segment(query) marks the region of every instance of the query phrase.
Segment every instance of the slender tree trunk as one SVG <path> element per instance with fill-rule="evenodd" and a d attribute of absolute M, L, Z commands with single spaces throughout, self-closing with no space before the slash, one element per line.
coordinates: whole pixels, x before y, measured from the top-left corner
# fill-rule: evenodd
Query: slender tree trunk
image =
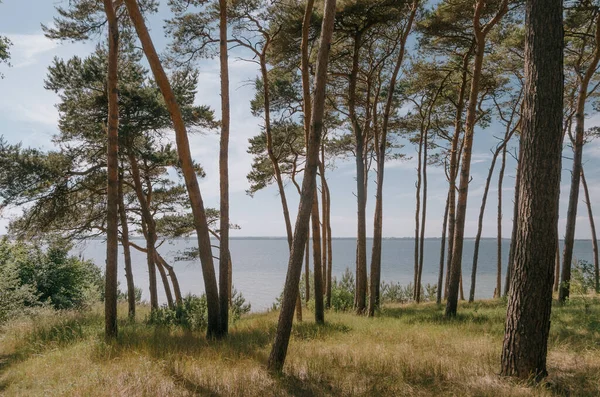
<path fill-rule="evenodd" d="M 121 238 L 125 264 L 125 273 L 127 285 L 128 307 L 128 315 L 131 320 L 135 318 L 136 303 L 135 294 L 135 287 L 133 278 L 131 256 L 129 241 L 129 234 L 128 223 L 124 201 L 123 186 L 123 176 L 122 172 L 119 176 L 118 186 L 119 204 L 119 211 L 121 227 Z"/>
<path fill-rule="evenodd" d="M 219 49 L 220 63 L 221 103 L 221 128 L 219 162 L 220 186 L 220 217 L 219 292 L 221 335 L 227 335 L 228 331 L 229 303 L 231 299 L 230 282 L 231 278 L 230 269 L 229 230 L 229 179 L 228 160 L 230 120 L 229 79 L 228 56 L 227 13 L 227 0 L 219 0 L 219 11 L 220 17 L 219 21 L 220 43 Z"/>
<path fill-rule="evenodd" d="M 514 193 L 513 218 L 512 230 L 511 235 L 511 239 L 507 269 L 505 277 L 504 296 L 508 296 L 511 281 L 512 269 L 514 260 L 516 240 L 517 233 L 518 219 L 519 199 L 519 195 L 521 168 L 522 152 L 519 146 L 519 154 L 517 163 Z M 558 236 L 557 239 L 558 242 Z"/>
<path fill-rule="evenodd" d="M 501 165 L 498 181 L 498 198 L 497 221 L 497 269 L 496 286 L 494 294 L 494 298 L 500 298 L 502 294 L 502 245 L 502 200 L 503 192 L 502 194 L 503 180 L 505 171 L 506 163 L 507 144 L 505 144 L 502 150 Z"/>
<path fill-rule="evenodd" d="M 357 203 L 357 239 L 356 262 L 355 310 L 359 313 L 364 312 L 366 305 L 367 283 L 366 260 L 366 213 L 365 170 L 364 147 L 364 136 L 362 128 L 360 125 L 356 111 L 357 86 L 359 67 L 359 56 L 362 40 L 362 34 L 357 32 L 354 38 L 354 42 L 352 64 L 349 81 L 348 104 L 349 113 L 355 140 L 356 163 Z"/>
<path fill-rule="evenodd" d="M 474 244 L 474 250 L 469 302 L 473 302 L 475 297 L 476 277 L 479 249 L 482 231 L 484 214 L 491 181 L 498 156 L 502 153 L 502 162 L 498 185 L 499 208 L 498 206 L 498 234 L 499 238 L 498 243 L 498 260 L 497 285 L 493 296 L 500 295 L 501 271 L 501 188 L 505 165 L 506 147 L 516 129 L 511 126 L 517 111 L 514 109 L 507 124 L 504 138 L 502 142 L 493 153 L 491 163 L 486 181 L 479 214 L 477 232 Z"/>
<path fill-rule="evenodd" d="M 156 260 L 155 256 L 154 261 L 154 262 L 159 272 L 164 288 L 167 301 L 168 307 L 172 309 L 175 307 L 172 294 L 167 275 L 165 269 L 160 262 Z"/>
<path fill-rule="evenodd" d="M 596 47 L 594 57 L 581 81 L 577 100 L 575 116 L 576 123 L 575 128 L 575 137 L 573 142 L 573 149 L 574 153 L 569 200 L 567 215 L 560 288 L 559 289 L 559 302 L 563 302 L 569 297 L 571 276 L 571 267 L 573 256 L 574 239 L 579 195 L 580 180 L 582 172 L 582 161 L 585 127 L 585 106 L 588 93 L 589 82 L 596 71 L 600 58 L 600 17 L 597 15 L 595 37 Z"/>
<path fill-rule="evenodd" d="M 155 223 L 150 210 L 148 201 L 144 193 L 137 159 L 132 152 L 130 147 L 127 147 L 127 154 L 131 169 L 132 178 L 134 182 L 134 186 L 137 197 L 140 204 L 142 216 L 142 226 L 146 240 L 146 251 L 149 280 L 149 288 L 150 294 L 151 310 L 158 309 L 157 281 L 156 277 L 155 256 L 155 248 L 156 238 Z"/>
<path fill-rule="evenodd" d="M 308 303 L 310 299 L 310 228 L 307 235 L 307 240 L 305 250 L 305 257 L 304 255 L 305 263 L 305 281 L 306 303 Z"/>
<path fill-rule="evenodd" d="M 508 0 L 503 0 L 497 13 L 484 27 L 480 26 L 480 16 L 486 1 L 478 0 L 475 6 L 474 21 L 476 45 L 471 85 L 467 110 L 465 134 L 458 195 L 452 258 L 448 291 L 448 296 L 445 314 L 448 318 L 456 315 L 458 298 L 458 291 L 460 286 L 464 231 L 466 216 L 472 150 L 474 131 L 476 120 L 480 81 L 484 55 L 486 35 L 508 10 Z"/>
<path fill-rule="evenodd" d="M 313 199 L 311 220 L 313 241 L 313 257 L 314 287 L 315 309 L 315 322 L 318 324 L 324 324 L 324 309 L 322 275 L 321 252 L 320 221 L 317 189 L 315 189 Z"/>
<path fill-rule="evenodd" d="M 423 135 L 425 134 L 421 128 L 419 140 L 419 146 L 417 160 L 417 178 L 415 194 L 416 203 L 415 216 L 415 230 L 414 253 L 414 265 L 413 288 L 413 300 L 417 301 L 417 299 L 419 260 L 420 257 L 419 252 L 420 224 L 421 204 L 422 169 Z"/>
<path fill-rule="evenodd" d="M 155 258 L 158 263 L 167 270 L 173 286 L 173 290 L 175 297 L 175 301 L 177 305 L 182 305 L 182 296 L 180 286 L 175 272 L 173 267 L 168 264 L 160 254 L 156 251 L 156 257 Z"/>
<path fill-rule="evenodd" d="M 327 77 L 327 64 L 334 23 L 336 0 L 325 0 L 324 11 L 316 70 L 314 97 L 312 108 L 311 129 L 307 149 L 307 157 L 302 186 L 302 191 L 295 228 L 294 239 L 290 255 L 282 305 L 279 318 L 275 340 L 268 361 L 268 368 L 273 371 L 282 371 L 285 360 L 293 321 L 294 303 L 298 295 L 298 288 L 302 267 L 302 260 L 307 239 L 308 223 L 311 214 L 316 186 L 316 177 L 319 159 L 319 150 L 322 131 Z"/>
<path fill-rule="evenodd" d="M 598 253 L 598 245 L 595 224 L 593 215 L 592 210 L 590 197 L 587 183 L 585 177 L 583 168 L 582 166 L 581 173 L 581 181 L 583 186 L 590 225 L 591 232 L 593 253 L 594 271 L 594 283 L 596 292 L 600 292 L 600 273 Z"/>
<path fill-rule="evenodd" d="M 448 233 L 448 245 L 446 271 L 446 279 L 444 293 L 445 300 L 448 295 L 448 287 L 449 283 L 451 266 L 454 238 L 456 205 L 456 179 L 458 174 L 459 158 L 459 142 L 463 123 L 462 119 L 464 107 L 466 89 L 468 80 L 468 67 L 472 52 L 472 47 L 463 57 L 461 82 L 456 109 L 455 124 L 454 122 L 455 129 L 451 144 L 451 149 L 449 173 L 449 185 L 448 192 L 449 196 Z"/>
<path fill-rule="evenodd" d="M 117 285 L 118 263 L 118 206 L 119 202 L 118 187 L 118 138 L 119 120 L 118 97 L 118 57 L 119 37 L 118 24 L 115 10 L 110 0 L 104 0 L 104 7 L 108 22 L 109 37 L 108 70 L 107 82 L 108 92 L 108 117 L 107 140 L 107 231 L 105 285 L 105 339 L 113 339 L 117 337 Z"/>
<path fill-rule="evenodd" d="M 203 202 L 190 152 L 189 142 L 186 129 L 179 106 L 148 31 L 136 0 L 125 0 L 129 16 L 140 40 L 156 81 L 164 97 L 166 105 L 173 121 L 179 158 L 190 200 L 197 234 L 201 264 L 207 299 L 208 319 L 207 338 L 221 337 L 220 317 L 218 288 L 214 268 L 209 231 Z"/>
<path fill-rule="evenodd" d="M 331 307 L 332 285 L 332 240 L 331 217 L 331 197 L 327 182 L 325 181 L 324 187 L 326 191 L 327 215 L 326 219 L 327 227 L 327 248 L 328 252 L 327 259 L 328 260 L 327 267 L 327 277 L 328 281 L 327 285 L 326 300 L 327 307 Z"/>
<path fill-rule="evenodd" d="M 499 151 L 497 149 L 493 155 L 491 164 L 488 173 L 485 184 L 478 220 L 478 227 L 474 245 L 474 250 L 471 277 L 471 282 L 469 296 L 469 302 L 473 302 L 475 297 L 476 277 L 477 270 L 479 249 L 482 231 L 483 219 L 492 176 Z"/>
<path fill-rule="evenodd" d="M 438 278 L 437 291 L 436 300 L 436 304 L 441 304 L 442 297 L 442 293 L 444 270 L 444 261 L 446 238 L 446 233 L 448 220 L 449 206 L 449 193 L 446 202 L 444 215 L 443 219 L 442 234 L 441 239 L 440 258 Z"/>
<path fill-rule="evenodd" d="M 553 288 L 553 292 L 557 292 L 559 291 L 560 279 L 560 243 L 559 239 L 558 228 L 557 229 L 557 237 L 556 242 L 557 248 L 556 252 L 555 267 L 554 279 Z"/>
<path fill-rule="evenodd" d="M 546 361 L 552 299 L 552 291 L 560 185 L 562 141 L 563 92 L 563 2 L 559 0 L 528 0 L 526 4 L 525 43 L 525 90 L 521 140 L 521 176 L 519 192 L 519 211 L 513 271 L 509 293 L 501 366 L 501 375 L 538 380 L 546 376 Z"/>
<path fill-rule="evenodd" d="M 420 237 L 419 261 L 416 291 L 416 301 L 418 304 L 421 300 L 421 285 L 424 257 L 424 250 L 425 228 L 427 204 L 427 170 L 428 134 L 429 124 L 428 127 L 425 131 L 424 136 L 423 156 L 422 175 L 422 184 L 423 188 L 422 193 L 422 213 Z M 431 111 L 432 105 L 429 110 L 429 114 Z"/>
<path fill-rule="evenodd" d="M 322 213 L 320 227 L 321 225 L 321 263 L 323 282 L 323 295 L 325 296 L 328 287 L 327 268 L 327 234 L 326 211 L 327 204 L 326 201 L 327 200 L 324 186 L 325 182 L 324 173 L 324 150 L 322 145 L 321 147 L 321 160 L 320 164 L 321 186 L 321 209 Z"/>

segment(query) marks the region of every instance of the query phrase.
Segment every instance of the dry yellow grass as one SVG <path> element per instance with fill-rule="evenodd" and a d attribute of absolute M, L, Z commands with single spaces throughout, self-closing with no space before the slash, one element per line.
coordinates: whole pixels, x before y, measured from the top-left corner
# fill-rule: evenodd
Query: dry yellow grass
<path fill-rule="evenodd" d="M 498 377 L 505 305 L 499 301 L 485 301 L 461 305 L 458 319 L 447 321 L 442 316 L 443 308 L 430 304 L 387 307 L 374 319 L 343 313 L 328 313 L 326 326 L 318 326 L 310 321 L 295 325 L 284 373 L 275 377 L 266 371 L 266 363 L 278 313 L 253 314 L 244 318 L 232 327 L 230 336 L 226 341 L 210 342 L 201 334 L 178 329 L 149 326 L 142 321 L 133 323 L 121 318 L 119 340 L 112 344 L 104 344 L 101 312 L 97 309 L 83 313 L 41 313 L 35 318 L 11 323 L 0 332 L 0 394 L 8 396 L 185 396 L 198 395 L 221 396 L 378 396 L 552 396 L 556 395 L 589 396 L 600 395 L 600 301 L 589 299 L 571 302 L 568 306 L 554 308 L 548 360 L 550 375 L 545 383 L 533 386 Z M 143 319 L 148 309 L 140 306 L 138 317 Z"/>

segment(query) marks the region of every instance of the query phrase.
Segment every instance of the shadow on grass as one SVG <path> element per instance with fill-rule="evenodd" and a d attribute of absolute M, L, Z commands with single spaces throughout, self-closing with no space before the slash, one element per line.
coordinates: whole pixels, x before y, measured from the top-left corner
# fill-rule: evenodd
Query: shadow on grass
<path fill-rule="evenodd" d="M 323 381 L 321 382 L 315 381 L 311 379 L 302 379 L 292 374 L 282 373 L 280 374 L 272 375 L 273 380 L 277 383 L 280 388 L 286 391 L 289 395 L 297 397 L 322 396 L 341 396 L 345 395 L 341 390 L 334 387 L 329 383 Z"/>

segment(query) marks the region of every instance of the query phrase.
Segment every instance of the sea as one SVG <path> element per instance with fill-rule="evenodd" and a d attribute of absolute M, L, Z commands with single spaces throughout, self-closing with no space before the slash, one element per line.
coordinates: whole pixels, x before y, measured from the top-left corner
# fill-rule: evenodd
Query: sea
<path fill-rule="evenodd" d="M 284 285 L 289 255 L 287 239 L 275 237 L 237 237 L 230 240 L 233 271 L 232 280 L 234 288 L 242 294 L 254 312 L 268 310 L 280 295 Z M 382 261 L 381 280 L 406 285 L 412 282 L 414 271 L 414 238 L 384 238 L 382 245 Z M 204 284 L 199 260 L 181 260 L 181 253 L 197 246 L 197 240 L 193 238 L 183 238 L 167 241 L 159 247 L 159 252 L 175 269 L 183 294 L 203 294 Z M 476 286 L 475 293 L 476 299 L 492 298 L 496 281 L 497 251 L 497 240 L 493 238 L 483 238 L 480 243 Z M 355 266 L 356 238 L 333 238 L 332 243 L 333 256 L 332 267 L 333 277 L 340 278 L 347 268 L 354 272 Z M 428 283 L 437 284 L 439 266 L 441 238 L 426 238 L 424 248 L 424 261 L 422 279 L 423 285 Z M 106 242 L 100 238 L 77 244 L 71 253 L 93 261 L 97 266 L 104 267 L 106 254 Z M 142 300 L 149 300 L 148 284 L 148 270 L 145 254 L 132 248 L 132 265 L 135 285 L 142 289 Z M 467 238 L 464 242 L 462 267 L 463 271 L 463 285 L 466 297 L 469 291 L 475 238 Z M 574 259 L 592 262 L 592 240 L 576 240 L 574 248 Z M 503 282 L 511 240 L 505 239 L 502 243 L 502 258 Z M 121 289 L 125 290 L 124 262 L 120 246 L 118 277 Z M 166 300 L 160 279 L 157 274 L 159 303 L 164 304 Z M 367 239 L 367 262 L 369 265 L 372 243 L 372 239 Z M 143 246 L 145 241 L 133 239 L 139 245 Z M 218 256 L 218 249 L 214 249 L 213 255 Z M 213 241 L 213 245 L 218 245 L 218 241 Z"/>

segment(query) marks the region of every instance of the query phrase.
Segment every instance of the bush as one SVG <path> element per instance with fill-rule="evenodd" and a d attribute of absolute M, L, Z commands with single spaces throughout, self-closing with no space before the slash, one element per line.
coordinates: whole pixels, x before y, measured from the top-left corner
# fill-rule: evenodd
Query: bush
<path fill-rule="evenodd" d="M 572 293 L 578 293 L 582 295 L 586 295 L 591 291 L 595 290 L 595 274 L 594 265 L 584 260 L 578 260 L 573 266 L 571 273 L 571 287 Z"/>
<path fill-rule="evenodd" d="M 198 331 L 206 329 L 208 324 L 207 302 L 205 293 L 200 296 L 189 294 L 182 299 L 182 304 L 174 308 L 170 308 L 166 305 L 151 312 L 150 316 L 146 321 L 152 324 L 166 326 L 178 326 L 191 331 Z M 242 315 L 248 313 L 252 306 L 246 302 L 242 294 L 233 288 L 232 293 L 232 304 L 230 308 L 230 320 L 232 323 L 240 319 Z"/>
<path fill-rule="evenodd" d="M 57 240 L 51 241 L 45 251 L 39 244 L 29 244 L 21 242 L 10 242 L 6 237 L 0 241 L 0 277 L 3 281 L 0 286 L 2 318 L 6 318 L 35 305 L 48 304 L 56 309 L 65 309 L 82 308 L 100 299 L 103 280 L 100 269 L 90 261 L 85 261 L 68 254 L 70 246 L 63 241 Z"/>
<path fill-rule="evenodd" d="M 331 309 L 335 311 L 348 311 L 353 309 L 354 305 L 355 283 L 354 275 L 347 267 L 339 283 L 336 278 L 332 278 L 331 299 Z"/>

